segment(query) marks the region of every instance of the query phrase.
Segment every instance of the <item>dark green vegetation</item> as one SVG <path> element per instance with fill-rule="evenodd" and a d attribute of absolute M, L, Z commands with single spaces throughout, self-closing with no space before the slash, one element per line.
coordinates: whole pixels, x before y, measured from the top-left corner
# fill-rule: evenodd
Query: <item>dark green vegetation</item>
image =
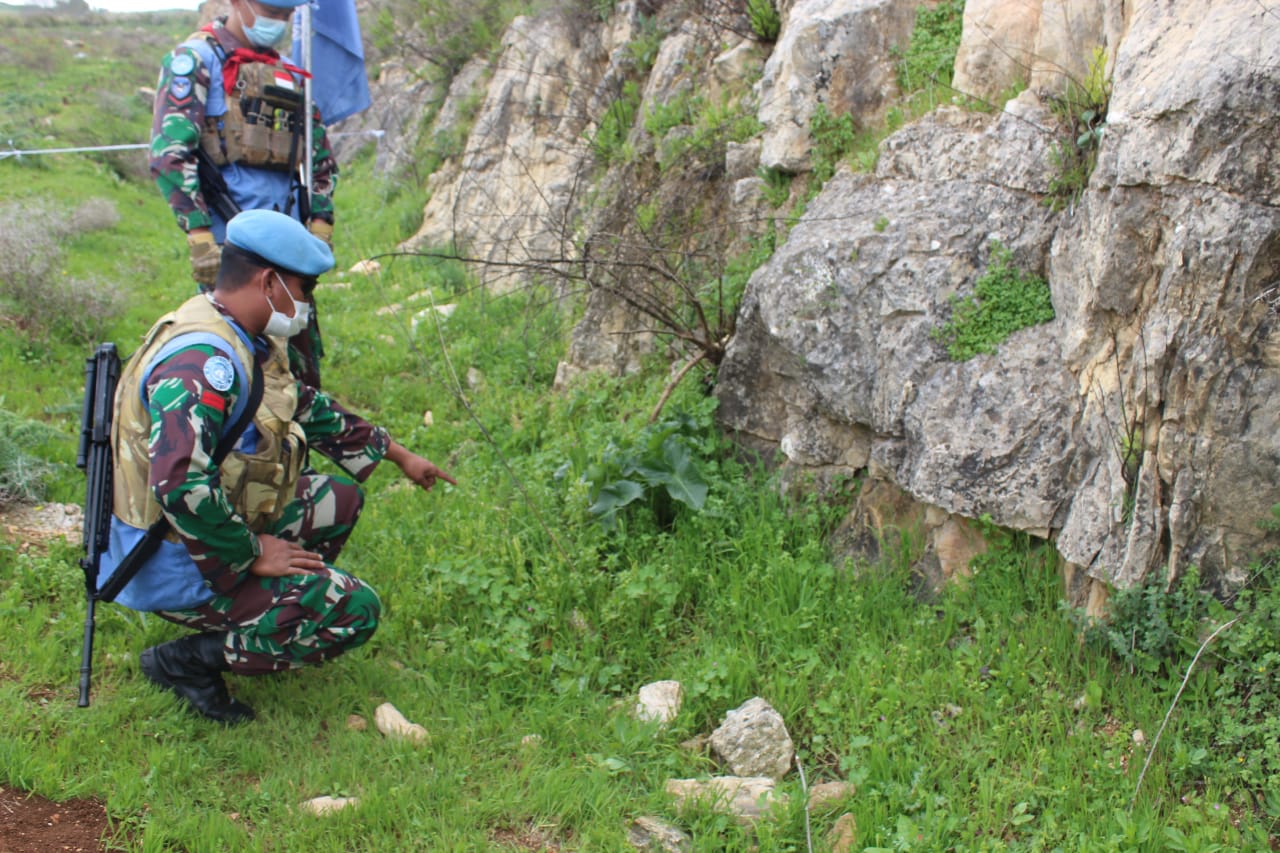
<path fill-rule="evenodd" d="M 171 624 L 114 607 L 101 608 L 94 705 L 74 707 L 83 603 L 75 543 L 47 551 L 0 545 L 0 782 L 53 797 L 100 797 L 112 818 L 111 848 L 150 850 L 626 850 L 626 821 L 653 812 L 688 828 L 698 851 L 796 851 L 808 848 L 798 773 L 781 783 L 792 804 L 753 834 L 706 810 L 679 816 L 662 792 L 665 779 L 716 773 L 709 759 L 679 746 L 757 694 L 784 715 L 810 783 L 841 778 L 857 785 L 855 796 L 810 816 L 817 850 L 840 812 L 854 814 L 859 850 L 1264 850 L 1272 843 L 1280 807 L 1275 781 L 1277 629 L 1280 607 L 1270 563 L 1255 567 L 1255 585 L 1224 606 L 1204 597 L 1194 578 L 1119 596 L 1115 621 L 1086 643 L 1060 604 L 1063 588 L 1052 551 L 1042 543 L 988 529 L 992 547 L 963 578 L 926 604 L 912 595 L 913 531 L 887 540 L 882 564 L 834 564 L 823 543 L 843 515 L 850 495 L 782 497 L 771 475 L 738 459 L 713 426 L 714 402 L 696 382 L 681 383 L 656 428 L 646 423 L 669 372 L 663 361 L 624 381 L 592 377 L 561 392 L 550 389 L 572 314 L 539 290 L 498 297 L 474 288 L 468 269 L 401 257 L 372 278 L 327 276 L 318 294 L 329 350 L 325 376 L 337 395 L 458 476 L 460 487 L 421 494 L 384 469 L 370 481 L 365 515 L 341 562 L 380 590 L 386 621 L 369 646 L 320 669 L 233 684 L 261 719 L 230 734 L 188 716 L 140 676 L 136 653 L 182 632 Z M 0 160 L 2 202 L 72 213 L 90 199 L 109 200 L 120 217 L 112 225 L 62 236 L 59 276 L 99 276 L 129 298 L 104 333 L 128 352 L 154 317 L 191 293 L 184 244 L 157 192 L 106 156 Z M 8 304 L 0 337 L 2 431 L 51 474 L 40 480 L 53 500 L 79 501 L 82 479 L 72 466 L 85 344 L 67 335 L 38 333 Z M 423 200 L 418 184 L 372 175 L 367 157 L 348 167 L 339 194 L 338 267 L 390 250 L 414 229 Z M 640 684 L 670 677 L 685 684 L 685 708 L 667 732 L 633 720 L 628 711 Z M 433 734 L 420 748 L 345 727 L 348 714 L 368 716 L 386 700 Z M 91 59 L 80 69 L 97 81 L 42 109 L 89 115 L 107 78 L 116 92 L 140 84 L 104 75 L 115 55 Z M 591 514 L 603 488 L 634 475 L 645 494 L 612 507 L 611 530 Z M 299 813 L 298 802 L 322 794 L 359 796 L 361 806 L 323 820 Z M 38 72 L 5 66 L 5 93 L 40 91 L 39 80 L 71 73 L 59 63 Z M 15 26 L 0 33 L 6 52 L 50 35 Z M 1186 669 L 1209 631 L 1238 617 L 1204 653 L 1180 695 Z M 146 44 L 185 32 L 185 23 L 137 34 Z M 81 137 L 61 129 L 41 142 L 77 145 Z M 40 128 L 45 112 L 26 112 L 13 125 Z M 446 302 L 457 306 L 450 316 L 410 315 Z"/>

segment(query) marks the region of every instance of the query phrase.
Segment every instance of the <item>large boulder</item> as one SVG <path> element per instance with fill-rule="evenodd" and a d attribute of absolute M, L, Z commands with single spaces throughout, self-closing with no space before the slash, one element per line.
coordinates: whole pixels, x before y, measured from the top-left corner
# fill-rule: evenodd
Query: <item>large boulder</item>
<path fill-rule="evenodd" d="M 1107 48 L 1114 90 L 1098 163 L 1087 188 L 1059 214 L 1041 204 L 1056 169 L 1051 151 L 1063 134 L 1030 91 L 993 117 L 942 110 L 885 140 L 876 176 L 838 175 L 811 205 L 787 242 L 748 284 L 738 330 L 720 373 L 721 418 L 750 445 L 766 451 L 781 448 L 792 467 L 844 470 L 895 483 L 922 504 L 970 518 L 982 517 L 1054 539 L 1063 558 L 1092 578 L 1127 586 L 1167 563 L 1174 578 L 1192 563 L 1226 586 L 1238 582 L 1249 556 L 1271 542 L 1258 525 L 1280 499 L 1280 421 L 1276 289 L 1280 282 L 1280 175 L 1275 166 L 1274 117 L 1280 107 L 1280 20 L 1250 0 L 1128 3 L 1126 17 L 1106 2 L 1044 2 L 1036 48 L 1071 42 Z M 950 315 L 949 297 L 969 293 L 993 237 L 1012 250 L 1017 266 L 1047 277 L 1056 314 L 1053 322 L 1016 332 L 993 354 L 951 363 L 929 333 Z"/>
<path fill-rule="evenodd" d="M 1052 324 L 1018 333 L 997 356 L 982 356 L 960 364 L 951 362 L 931 334 L 950 310 L 951 297 L 967 292 L 984 266 L 993 239 L 1012 250 L 1020 264 L 1034 270 L 1044 268 L 1054 218 L 1037 193 L 1047 185 L 1046 154 L 1050 136 L 1029 119 L 1035 108 L 1023 106 L 1021 115 L 1005 113 L 993 119 L 952 108 L 938 112 L 885 143 L 876 177 L 839 173 L 812 204 L 787 241 L 749 283 L 736 336 L 720 373 L 721 420 L 751 445 L 779 447 L 795 464 L 866 469 L 899 483 L 919 500 L 975 518 L 985 513 L 1008 525 L 1050 529 L 1058 509 L 1058 483 L 1071 463 L 1074 380 L 1059 360 Z"/>

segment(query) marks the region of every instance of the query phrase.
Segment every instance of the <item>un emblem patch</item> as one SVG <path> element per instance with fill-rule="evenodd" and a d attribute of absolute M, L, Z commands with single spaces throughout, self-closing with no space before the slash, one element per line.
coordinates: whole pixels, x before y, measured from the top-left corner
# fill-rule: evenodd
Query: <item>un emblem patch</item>
<path fill-rule="evenodd" d="M 224 392 L 231 388 L 235 374 L 234 369 L 229 359 L 223 356 L 213 356 L 204 364 L 203 373 L 212 388 L 220 392 Z"/>

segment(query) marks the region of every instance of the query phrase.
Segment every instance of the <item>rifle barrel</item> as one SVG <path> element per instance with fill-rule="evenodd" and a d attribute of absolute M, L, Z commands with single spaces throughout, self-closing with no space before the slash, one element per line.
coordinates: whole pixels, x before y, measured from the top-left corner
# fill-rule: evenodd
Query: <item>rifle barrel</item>
<path fill-rule="evenodd" d="M 86 358 L 85 369 L 85 387 L 82 405 L 82 426 L 76 460 L 76 467 L 81 470 L 86 469 L 88 450 L 91 438 L 93 419 L 93 409 L 96 390 L 97 356 Z"/>

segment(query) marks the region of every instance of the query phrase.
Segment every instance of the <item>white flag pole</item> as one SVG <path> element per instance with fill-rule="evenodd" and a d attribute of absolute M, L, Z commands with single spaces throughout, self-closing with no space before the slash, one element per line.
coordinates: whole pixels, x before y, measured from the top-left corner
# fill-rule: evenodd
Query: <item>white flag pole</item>
<path fill-rule="evenodd" d="M 310 1 L 301 5 L 302 40 L 302 53 L 303 69 L 308 72 L 303 81 L 304 95 L 304 147 L 305 151 L 303 181 L 303 191 L 306 195 L 308 212 L 311 210 L 313 179 L 313 99 L 311 74 L 312 70 L 312 10 Z"/>

